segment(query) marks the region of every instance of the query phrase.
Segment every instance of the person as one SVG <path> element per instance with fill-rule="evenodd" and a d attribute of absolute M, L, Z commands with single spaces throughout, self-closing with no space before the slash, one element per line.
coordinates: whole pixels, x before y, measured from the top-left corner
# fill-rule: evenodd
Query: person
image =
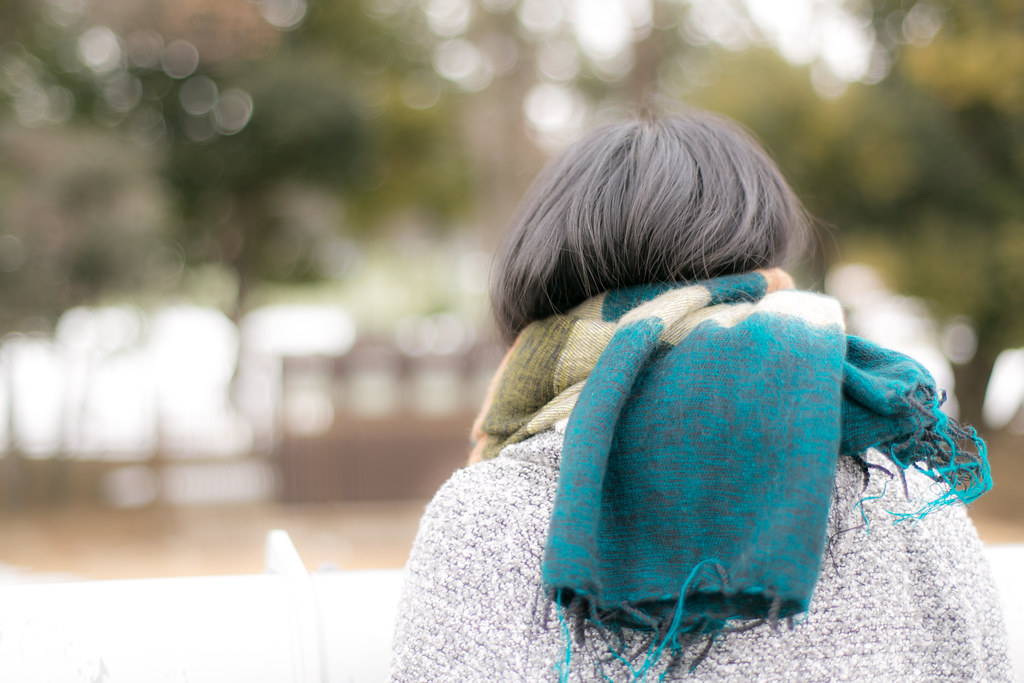
<path fill-rule="evenodd" d="M 973 429 L 958 424 L 941 412 L 942 393 L 917 362 L 846 333 L 839 303 L 823 295 L 795 289 L 786 270 L 808 242 L 808 219 L 779 170 L 754 139 L 736 124 L 711 113 L 690 110 L 680 115 L 644 118 L 602 127 L 570 146 L 545 168 L 525 198 L 493 265 L 491 298 L 498 327 L 510 345 L 474 427 L 473 463 L 455 473 L 426 508 L 407 565 L 394 636 L 391 675 L 393 681 L 848 680 L 878 681 L 1007 680 L 1012 676 L 1000 607 L 976 533 L 963 508 L 992 485 L 984 445 Z"/>

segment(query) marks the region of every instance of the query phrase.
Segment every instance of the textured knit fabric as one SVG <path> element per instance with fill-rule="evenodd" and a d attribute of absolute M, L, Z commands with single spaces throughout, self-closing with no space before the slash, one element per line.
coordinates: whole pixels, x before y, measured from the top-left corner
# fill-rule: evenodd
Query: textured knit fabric
<path fill-rule="evenodd" d="M 962 507 L 942 507 L 919 521 L 894 524 L 891 513 L 913 512 L 934 495 L 931 481 L 913 470 L 906 475 L 911 500 L 905 500 L 902 480 L 876 467 L 893 468 L 888 458 L 872 451 L 869 483 L 855 460 L 844 457 L 838 464 L 828 524 L 828 542 L 820 577 L 808 610 L 791 628 L 784 622 L 720 636 L 692 673 L 685 664 L 701 653 L 704 643 L 696 643 L 677 660 L 662 659 L 646 680 L 727 681 L 1012 681 L 1000 608 L 973 528 Z M 500 457 L 459 471 L 443 486 L 425 512 L 407 567 L 395 634 L 391 675 L 393 681 L 557 681 L 569 636 L 575 645 L 569 681 L 629 681 L 645 659 L 652 640 L 648 632 L 624 629 L 623 660 L 613 658 L 601 631 L 575 615 L 562 624 L 541 583 L 541 564 L 558 478 L 563 436 L 552 430 L 505 449 Z"/>
<path fill-rule="evenodd" d="M 508 357 L 483 417 L 484 457 L 568 412 L 560 475 L 543 566 L 544 583 L 560 602 L 583 601 L 591 618 L 611 628 L 645 626 L 661 631 L 667 652 L 678 648 L 680 637 L 724 629 L 728 619 L 787 617 L 806 610 L 818 576 L 837 456 L 858 456 L 873 445 L 889 453 L 894 470 L 916 466 L 947 486 L 936 494 L 938 503 L 973 499 L 991 485 L 982 442 L 976 455 L 958 448 L 959 431 L 941 412 L 933 380 L 915 360 L 846 335 L 839 303 L 827 296 L 794 290 L 785 272 L 773 269 L 682 285 L 644 285 L 606 293 L 567 313 L 536 322 L 524 330 Z"/>

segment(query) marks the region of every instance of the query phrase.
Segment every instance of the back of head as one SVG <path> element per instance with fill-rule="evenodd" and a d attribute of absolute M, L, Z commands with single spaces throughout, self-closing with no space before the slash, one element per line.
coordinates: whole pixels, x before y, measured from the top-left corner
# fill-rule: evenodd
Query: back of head
<path fill-rule="evenodd" d="M 510 342 L 528 323 L 565 311 L 600 292 L 635 284 L 692 281 L 785 264 L 802 246 L 807 229 L 806 214 L 779 170 L 754 139 L 734 123 L 706 112 L 692 111 L 680 116 L 613 124 L 591 132 L 565 150 L 542 171 L 525 198 L 493 265 L 491 293 L 493 307 L 502 335 Z"/>

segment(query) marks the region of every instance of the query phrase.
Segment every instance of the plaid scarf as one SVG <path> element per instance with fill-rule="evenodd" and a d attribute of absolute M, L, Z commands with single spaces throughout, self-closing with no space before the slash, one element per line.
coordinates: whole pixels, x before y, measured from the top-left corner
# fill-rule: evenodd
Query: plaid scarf
<path fill-rule="evenodd" d="M 912 359 L 845 333 L 841 308 L 833 298 L 795 290 L 787 273 L 776 269 L 682 285 L 662 284 L 633 287 L 602 294 L 567 313 L 533 323 L 521 333 L 498 370 L 474 430 L 476 444 L 470 461 L 494 458 L 503 447 L 563 423 L 565 430 L 559 481 L 542 568 L 544 585 L 560 605 L 614 631 L 623 626 L 655 630 L 655 644 L 637 678 L 668 648 L 676 652 L 698 635 L 721 633 L 730 619 L 780 619 L 806 611 L 820 570 L 837 457 L 858 457 L 872 446 L 887 454 L 899 472 L 913 466 L 943 485 L 940 496 L 919 509 L 918 516 L 951 502 L 970 502 L 992 486 L 983 441 L 942 414 L 942 395 L 925 369 Z M 961 448 L 964 441 L 973 442 L 977 453 Z"/>

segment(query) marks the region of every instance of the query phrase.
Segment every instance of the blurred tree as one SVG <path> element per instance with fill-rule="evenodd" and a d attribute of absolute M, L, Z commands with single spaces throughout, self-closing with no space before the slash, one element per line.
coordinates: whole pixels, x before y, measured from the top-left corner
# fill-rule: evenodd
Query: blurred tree
<path fill-rule="evenodd" d="M 462 148 L 439 83 L 426 83 L 427 97 L 411 106 L 397 94 L 402 81 L 423 68 L 415 54 L 401 59 L 401 27 L 383 24 L 364 13 L 358 3 L 325 3 L 314 7 L 304 22 L 286 34 L 273 55 L 224 74 L 213 65 L 209 78 L 234 84 L 221 97 L 238 96 L 252 118 L 237 130 L 224 130 L 215 107 L 198 118 L 187 111 L 185 88 L 202 74 L 183 82 L 179 95 L 183 105 L 167 117 L 173 136 L 167 174 L 181 196 L 184 215 L 184 239 L 194 260 L 223 262 L 238 275 L 240 311 L 253 284 L 262 280 L 308 280 L 341 275 L 345 261 L 325 261 L 325 255 L 338 255 L 328 248 L 340 233 L 362 236 L 411 210 L 417 224 L 432 232 L 444 231 L 465 209 L 471 197 Z M 308 211 L 319 186 L 321 203 L 342 199 L 331 211 Z"/>
<path fill-rule="evenodd" d="M 159 288 L 174 282 L 182 266 L 182 255 L 163 238 L 167 195 L 158 180 L 152 159 L 135 147 L 98 131 L 70 125 L 59 129 L 26 129 L 6 123 L 0 126 L 0 287 L 4 293 L 0 310 L 0 330 L 45 330 L 67 307 L 94 302 L 108 289 Z"/>
<path fill-rule="evenodd" d="M 26 4 L 10 0 L 0 11 L 0 24 L 17 26 L 0 46 L 0 89 L 22 127 L 58 125 L 74 119 L 108 128 L 154 157 L 175 199 L 176 216 L 166 222 L 172 244 L 185 255 L 187 266 L 218 262 L 234 272 L 239 286 L 234 314 L 242 312 L 253 283 L 263 279 L 299 280 L 342 275 L 345 258 L 330 258 L 341 234 L 364 234 L 410 210 L 429 231 L 443 230 L 463 211 L 470 197 L 460 141 L 439 82 L 424 84 L 425 95 L 411 105 L 396 94 L 404 78 L 423 67 L 416 57 L 396 59 L 399 44 L 416 41 L 363 12 L 358 3 L 327 3 L 309 8 L 303 0 L 274 0 L 224 4 L 194 0 L 174 4 L 153 0 L 135 4 L 46 2 Z M 91 242 L 97 260 L 109 259 L 102 240 Z M 128 186 L 107 185 L 103 190 L 115 196 Z"/>
<path fill-rule="evenodd" d="M 992 0 L 974 3 L 919 2 L 915 5 L 877 2 L 874 26 L 881 32 L 879 41 L 893 60 L 886 76 L 874 85 L 853 84 L 835 98 L 817 97 L 806 69 L 791 67 L 772 53 L 751 51 L 726 57 L 712 85 L 695 96 L 695 101 L 733 116 L 749 125 L 768 145 L 819 220 L 837 229 L 835 243 L 825 243 L 827 261 L 852 256 L 871 260 L 899 290 L 928 299 L 939 316 L 968 315 L 978 334 L 977 353 L 965 364 L 956 368 L 957 391 L 965 418 L 980 424 L 980 408 L 994 359 L 1003 348 L 1024 344 L 1024 196 L 1024 6 Z"/>
<path fill-rule="evenodd" d="M 162 240 L 167 197 L 150 154 L 94 125 L 70 125 L 77 99 L 46 59 L 56 54 L 54 35 L 43 28 L 40 3 L 8 0 L 0 5 L 0 103 L 10 107 L 0 107 L 0 285 L 5 295 L 0 303 L 0 333 L 15 329 L 45 331 L 63 310 L 78 304 L 95 302 L 109 288 L 129 290 L 151 283 L 158 288 L 179 272 L 182 261 L 171 245 Z"/>
<path fill-rule="evenodd" d="M 685 35 L 689 3 L 678 0 L 619 2 L 612 0 L 575 0 L 563 2 L 544 0 L 377 0 L 366 5 L 393 25 L 419 26 L 406 34 L 419 36 L 413 45 L 405 44 L 399 52 L 415 51 L 448 88 L 461 95 L 453 112 L 470 155 L 477 208 L 472 220 L 488 243 L 495 241 L 533 177 L 552 153 L 594 123 L 651 105 L 663 88 L 663 81 L 673 74 L 685 79 L 675 65 L 703 48 L 692 46 Z"/>
<path fill-rule="evenodd" d="M 589 125 L 667 98 L 718 109 L 746 123 L 766 142 L 819 219 L 840 229 L 835 238 L 847 254 L 870 253 L 898 288 L 932 299 L 940 315 L 969 314 L 978 328 L 978 354 L 959 374 L 958 387 L 967 417 L 975 417 L 992 359 L 1002 347 L 1021 344 L 1024 269 L 1018 267 L 1021 252 L 1024 68 L 1022 7 L 1012 0 L 835 0 L 862 25 L 873 55 L 863 83 L 822 87 L 820 64 L 793 67 L 772 51 L 742 2 L 549 2 L 545 0 L 370 0 L 311 4 L 298 0 L 216 3 L 205 0 L 83 4 L 61 0 L 9 0 L 0 7 L 0 92 L 22 126 L 44 126 L 73 120 L 98 122 L 157 155 L 179 213 L 167 222 L 188 264 L 223 263 L 237 275 L 240 311 L 252 283 L 264 279 L 306 279 L 345 272 L 335 237 L 400 222 L 435 232 L 465 219 L 494 236 L 545 157 Z M 826 244 L 825 259 L 835 259 L 835 247 Z"/>

